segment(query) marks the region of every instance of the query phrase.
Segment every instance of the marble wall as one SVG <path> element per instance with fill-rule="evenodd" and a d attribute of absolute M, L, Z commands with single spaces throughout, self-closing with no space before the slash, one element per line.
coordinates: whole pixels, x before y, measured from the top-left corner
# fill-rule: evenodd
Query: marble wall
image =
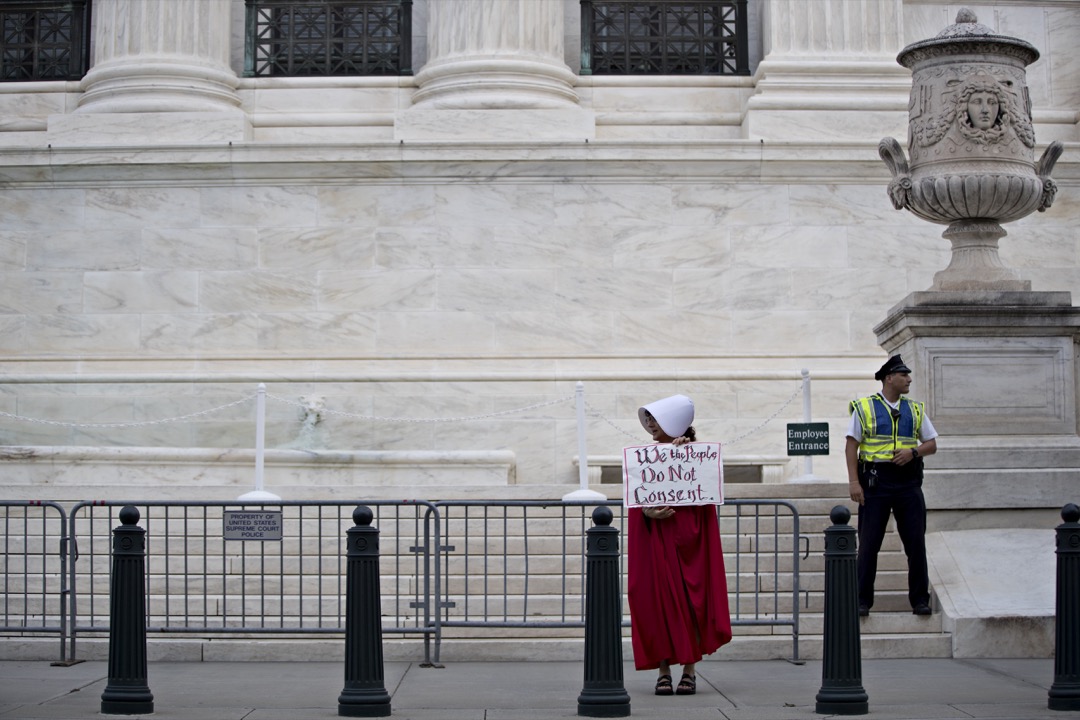
<path fill-rule="evenodd" d="M 425 449 L 512 450 L 517 454 L 517 483 L 574 482 L 574 372 L 586 378 L 590 405 L 604 417 L 590 419 L 590 453 L 615 454 L 637 434 L 633 411 L 640 402 L 678 390 L 698 397 L 703 433 L 729 441 L 756 428 L 792 398 L 799 368 L 842 376 L 814 385 L 815 419 L 832 422 L 834 438 L 841 438 L 847 399 L 875 387 L 868 377 L 881 358 L 871 329 L 898 299 L 928 286 L 950 251 L 935 229 L 888 206 L 882 184 L 607 180 L 591 177 L 465 179 L 481 163 L 461 161 L 453 178 L 384 181 L 133 185 L 8 188 L 0 196 L 0 349 L 7 374 L 158 376 L 174 372 L 185 382 L 0 384 L 0 409 L 26 417 L 86 424 L 137 424 L 132 427 L 76 427 L 0 421 L 0 444 L 251 447 L 254 409 L 249 403 L 182 423 L 142 424 L 149 420 L 186 416 L 249 396 L 260 379 L 281 399 L 321 396 L 327 408 L 368 418 L 461 418 L 456 423 L 404 424 L 325 414 L 309 446 L 319 449 L 408 450 Z M 1074 229 L 1080 217 L 1076 195 L 1065 192 L 1051 212 L 1013 225 L 1001 253 L 1040 289 L 1080 289 L 1080 262 Z M 774 422 L 744 438 L 733 454 L 783 455 L 783 422 L 802 419 L 798 399 Z M 295 404 L 271 403 L 270 447 L 301 447 L 303 412 Z M 785 379 L 710 380 L 707 373 L 789 372 Z M 461 372 L 508 376 L 508 382 L 452 381 Z M 818 461 L 819 472 L 842 478 L 839 454 Z M 503 417 L 490 414 L 561 399 L 556 405 Z M 687 162 L 667 162 L 664 175 L 686 172 Z M 99 169 L 101 185 L 110 185 L 110 169 Z M 418 382 L 425 372 L 444 380 Z M 395 383 L 393 373 L 413 374 Z"/>
<path fill-rule="evenodd" d="M 896 34 L 893 42 L 834 53 L 813 44 L 815 71 L 794 73 L 811 47 L 776 46 L 765 4 L 754 3 L 758 74 L 745 78 L 575 78 L 578 116 L 594 119 L 592 138 L 541 136 L 549 116 L 525 113 L 473 126 L 470 136 L 437 135 L 414 141 L 394 137 L 417 86 L 413 78 L 237 79 L 235 107 L 217 125 L 213 112 L 79 113 L 80 83 L 0 85 L 0 376 L 0 446 L 78 446 L 250 449 L 254 438 L 254 385 L 265 381 L 270 392 L 268 447 L 306 450 L 513 452 L 512 483 L 571 485 L 577 481 L 574 383 L 584 379 L 590 406 L 589 455 L 610 456 L 641 437 L 634 413 L 640 403 L 679 391 L 697 398 L 702 435 L 728 442 L 735 456 L 784 456 L 784 422 L 802 420 L 799 370 L 814 373 L 814 419 L 831 423 L 836 451 L 813 466 L 820 477 L 845 479 L 840 450 L 848 399 L 876 389 L 871 374 L 883 359 L 872 329 L 897 301 L 928 286 L 950 257 L 940 229 L 892 209 L 876 144 L 883 135 L 903 136 L 908 81 L 889 65 L 900 45 L 935 34 L 956 17 L 951 3 L 845 0 L 831 4 L 842 19 L 865 16 Z M 1070 142 L 1055 174 L 1061 189 L 1051 210 L 1008 226 L 1000 255 L 1038 290 L 1080 291 L 1080 168 L 1075 157 L 1080 66 L 1069 52 L 1080 30 L 1080 9 L 1073 4 L 984 2 L 977 7 L 981 21 L 1029 40 L 1045 52 L 1029 71 L 1038 137 Z M 578 43 L 577 4 L 566 0 L 563 51 L 568 67 Z M 416 1 L 417 69 L 427 59 L 427 4 Z M 230 63 L 237 71 L 242 3 L 233 0 Z M 314 398 L 327 410 L 306 431 L 304 403 Z M 781 473 L 790 480 L 804 471 L 796 458 Z"/>

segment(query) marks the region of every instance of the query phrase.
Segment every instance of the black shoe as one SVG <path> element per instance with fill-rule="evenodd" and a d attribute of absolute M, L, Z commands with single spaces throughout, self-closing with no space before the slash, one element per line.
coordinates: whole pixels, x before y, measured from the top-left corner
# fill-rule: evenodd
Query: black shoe
<path fill-rule="evenodd" d="M 923 616 L 927 616 L 932 614 L 932 611 L 930 607 L 927 603 L 920 603 L 915 606 L 913 610 L 913 614 Z"/>
<path fill-rule="evenodd" d="M 858 613 L 860 617 L 864 617 L 869 616 L 870 612 L 870 608 L 865 604 L 860 603 L 858 607 Z"/>

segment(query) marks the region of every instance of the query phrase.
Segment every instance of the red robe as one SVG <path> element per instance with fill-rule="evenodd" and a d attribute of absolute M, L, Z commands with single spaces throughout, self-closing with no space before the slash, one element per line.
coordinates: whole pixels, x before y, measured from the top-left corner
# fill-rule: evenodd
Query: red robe
<path fill-rule="evenodd" d="M 677 506 L 673 517 L 663 520 L 645 519 L 641 508 L 628 508 L 628 598 L 631 617 L 633 651 L 636 670 L 656 669 L 663 660 L 679 665 L 694 663 L 730 641 L 732 637 L 724 560 L 715 505 Z"/>

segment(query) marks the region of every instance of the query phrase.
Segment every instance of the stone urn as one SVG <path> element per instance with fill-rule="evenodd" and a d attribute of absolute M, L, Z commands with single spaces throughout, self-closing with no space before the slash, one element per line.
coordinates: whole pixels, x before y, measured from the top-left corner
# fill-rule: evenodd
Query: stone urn
<path fill-rule="evenodd" d="M 1030 291 L 1030 283 L 1002 264 L 998 254 L 998 242 L 1007 232 L 1000 226 L 1051 206 L 1057 186 L 1049 176 L 1064 147 L 1057 141 L 1048 146 L 1036 164 L 1034 157 L 1035 141 L 1025 67 L 1039 58 L 1038 50 L 1024 40 L 1000 35 L 978 22 L 975 13 L 965 8 L 958 13 L 956 22 L 933 38 L 907 45 L 896 58 L 900 64 L 912 70 L 913 82 L 909 105 L 908 161 L 900 144 L 893 138 L 882 139 L 878 151 L 894 176 L 887 190 L 896 209 L 907 209 L 925 220 L 949 226 L 942 235 L 953 244 L 950 266 L 936 274 L 931 291 Z"/>

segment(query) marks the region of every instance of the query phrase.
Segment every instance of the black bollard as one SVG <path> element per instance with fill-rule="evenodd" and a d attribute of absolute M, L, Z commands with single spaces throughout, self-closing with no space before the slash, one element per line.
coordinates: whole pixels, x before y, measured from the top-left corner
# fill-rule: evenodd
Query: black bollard
<path fill-rule="evenodd" d="M 610 526 L 614 515 L 607 506 L 599 506 L 591 513 L 595 525 L 587 530 L 585 629 L 584 662 L 584 686 L 578 698 L 578 715 L 588 717 L 625 717 L 630 715 L 630 698 L 624 687 L 622 649 L 622 599 L 619 562 L 619 530 Z"/>
<path fill-rule="evenodd" d="M 385 687 L 381 623 L 381 600 L 379 566 L 379 529 L 370 526 L 374 515 L 367 506 L 358 506 L 353 513 L 354 526 L 347 531 L 346 629 L 345 646 L 345 686 L 338 700 L 338 715 L 350 717 L 385 717 L 391 714 L 391 699 Z"/>
<path fill-rule="evenodd" d="M 825 530 L 825 580 L 822 685 L 816 697 L 816 713 L 823 714 L 861 715 L 868 713 L 868 697 L 861 682 L 861 653 L 858 608 L 856 531 L 848 525 L 852 513 L 845 507 L 837 505 L 830 514 L 833 525 Z"/>
<path fill-rule="evenodd" d="M 146 616 L 145 531 L 136 525 L 140 518 L 140 512 L 133 506 L 124 506 L 118 514 L 122 524 L 114 529 L 112 563 L 110 582 L 110 621 L 108 667 L 108 683 L 101 696 L 101 713 L 133 715 L 154 713 L 153 697 L 147 682 Z"/>
<path fill-rule="evenodd" d="M 1056 527 L 1056 551 L 1057 559 L 1056 582 L 1056 612 L 1054 680 L 1049 691 L 1048 708 L 1052 710 L 1073 711 L 1080 710 L 1080 521 L 1080 507 L 1070 502 L 1060 511 L 1064 523 Z"/>

